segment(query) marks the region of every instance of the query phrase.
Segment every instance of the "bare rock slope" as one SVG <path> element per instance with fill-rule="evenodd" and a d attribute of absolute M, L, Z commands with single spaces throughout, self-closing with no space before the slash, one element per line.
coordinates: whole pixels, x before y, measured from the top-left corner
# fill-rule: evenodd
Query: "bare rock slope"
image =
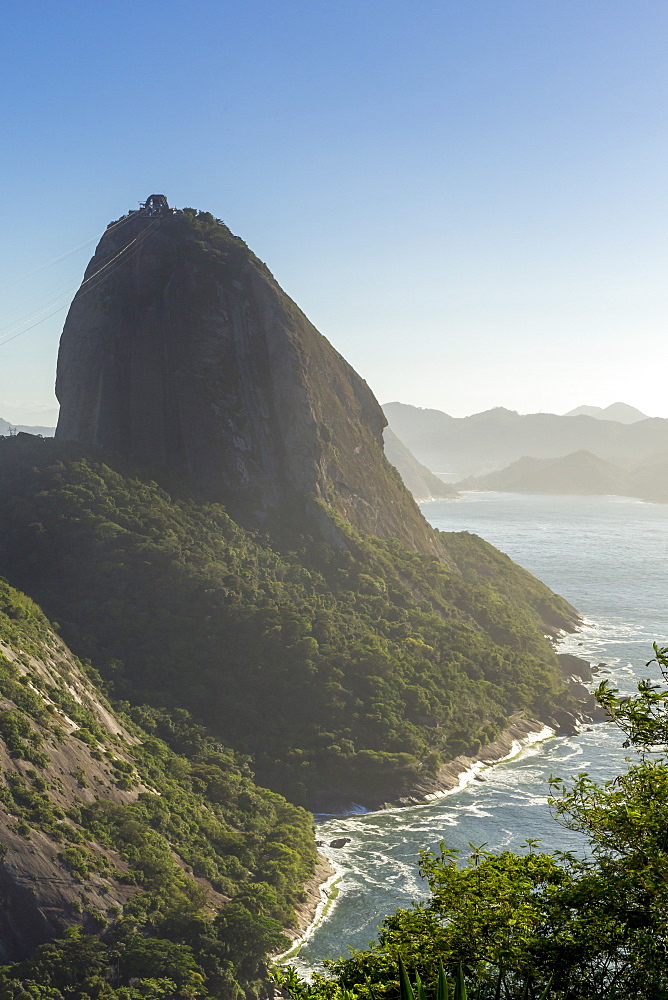
<path fill-rule="evenodd" d="M 128 867 L 118 854 L 88 837 L 68 813 L 102 798 L 114 803 L 129 803 L 147 788 L 140 782 L 130 783 L 125 776 L 135 772 L 127 751 L 135 741 L 114 715 L 82 671 L 80 665 L 28 599 L 0 583 L 0 856 L 0 961 L 20 957 L 75 922 L 94 930 L 127 901 L 133 890 L 119 879 Z"/>
<path fill-rule="evenodd" d="M 360 530 L 382 537 L 398 537 L 409 549 L 443 557 L 438 542 L 383 451 L 382 430 L 388 421 L 367 384 L 315 328 L 242 241 L 209 214 L 186 210 L 156 218 L 138 212 L 110 227 L 98 247 L 68 315 L 60 345 L 56 392 L 61 404 L 57 439 L 98 444 L 150 467 L 166 468 L 194 479 L 208 496 L 224 501 L 236 516 L 256 525 L 287 517 L 311 515 L 328 541 L 335 536 L 333 512 Z"/>
<path fill-rule="evenodd" d="M 172 722 L 171 736 L 191 747 L 189 759 L 173 751 L 159 736 L 148 709 L 137 710 L 152 732 L 117 714 L 100 691 L 98 675 L 72 655 L 35 603 L 0 578 L 0 959 L 0 963 L 25 958 L 39 945 L 76 926 L 96 935 L 117 929 L 120 915 L 131 919 L 135 931 L 160 933 L 165 916 L 184 906 L 214 931 L 215 914 L 227 905 L 225 921 L 239 919 L 254 937 L 253 913 L 244 903 L 249 886 L 263 879 L 278 836 L 288 849 L 288 862 L 272 859 L 281 884 L 269 901 L 272 916 L 268 947 L 283 945 L 282 926 L 298 926 L 293 907 L 303 899 L 302 885 L 311 879 L 316 859 L 309 814 L 253 783 L 247 769 L 221 744 L 204 738 L 202 730 Z M 248 956 L 241 947 L 232 961 L 245 962 Z"/>

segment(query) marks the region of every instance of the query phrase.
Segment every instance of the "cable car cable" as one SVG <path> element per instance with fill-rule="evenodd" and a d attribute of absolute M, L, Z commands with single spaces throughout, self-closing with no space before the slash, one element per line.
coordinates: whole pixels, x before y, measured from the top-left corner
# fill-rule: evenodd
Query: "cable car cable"
<path fill-rule="evenodd" d="M 51 313 L 22 330 L 26 323 L 30 323 L 30 320 L 40 316 L 62 299 L 68 298 L 73 290 L 75 293 L 75 298 L 80 298 L 87 294 L 108 278 L 109 274 L 105 274 L 103 278 L 86 288 L 83 287 L 104 271 L 112 264 L 136 242 L 137 245 L 126 260 L 131 260 L 137 253 L 152 231 L 160 224 L 158 219 L 152 226 L 147 229 L 133 240 L 98 270 L 83 281 L 81 284 L 70 289 L 63 295 L 58 296 L 58 298 L 52 300 L 38 312 L 33 313 L 16 326 L 13 327 L 4 334 L 4 338 L 0 342 L 0 347 L 4 347 L 6 344 L 10 344 L 14 340 L 38 326 L 68 307 L 71 303 L 67 302 L 55 309 Z M 120 262 L 114 270 L 121 266 Z"/>
<path fill-rule="evenodd" d="M 159 224 L 158 220 L 136 237 L 100 268 L 78 285 L 70 287 L 67 291 L 51 300 L 40 310 L 32 312 L 19 323 L 1 333 L 0 347 L 21 335 L 10 336 L 37 317 L 50 309 L 58 302 L 69 297 L 72 292 L 80 292 L 87 284 L 104 271 L 130 249 L 133 245 L 139 241 L 137 249 L 145 241 L 148 236 Z M 39 323 L 34 323 L 27 329 L 32 329 Z M 54 315 L 61 309 L 57 309 L 50 315 Z M 20 332 L 27 332 L 26 329 Z"/>
<path fill-rule="evenodd" d="M 128 221 L 133 216 L 130 215 L 112 224 L 104 231 L 95 235 L 84 242 L 73 248 L 61 255 L 39 266 L 0 286 L 0 292 L 5 290 L 65 259 L 99 239 L 114 229 Z"/>

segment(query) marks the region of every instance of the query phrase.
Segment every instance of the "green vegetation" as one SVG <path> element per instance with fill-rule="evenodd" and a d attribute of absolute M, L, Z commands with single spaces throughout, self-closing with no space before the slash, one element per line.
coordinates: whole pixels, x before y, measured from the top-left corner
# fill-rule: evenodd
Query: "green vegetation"
<path fill-rule="evenodd" d="M 293 970 L 283 974 L 298 1000 L 338 1000 L 396 998 L 406 993 L 398 970 L 401 960 L 418 983 L 437 984 L 441 965 L 451 983 L 463 968 L 471 995 L 486 1000 L 502 997 L 543 997 L 578 1000 L 632 997 L 642 1000 L 666 1000 L 668 990 L 668 689 L 647 683 L 639 684 L 639 696 L 626 701 L 604 683 L 597 694 L 639 755 L 627 772 L 599 786 L 582 773 L 569 784 L 553 778 L 553 808 L 559 819 L 588 838 L 587 856 L 539 853 L 531 842 L 523 855 L 505 851 L 495 855 L 475 847 L 464 864 L 442 843 L 440 851 L 421 854 L 421 872 L 430 885 L 431 899 L 385 918 L 378 943 L 371 951 L 354 951 L 351 957 L 331 964 L 332 978 L 318 977 L 313 987 L 300 982 Z M 668 648 L 654 648 L 666 682 L 668 679 Z"/>
<path fill-rule="evenodd" d="M 75 928 L 62 939 L 39 948 L 28 961 L 0 970 L 0 997 L 113 996 L 115 983 L 123 1000 L 139 997 L 256 995 L 264 978 L 266 956 L 287 946 L 283 930 L 294 923 L 294 905 L 303 898 L 303 883 L 313 872 L 316 855 L 310 814 L 254 783 L 247 762 L 193 723 L 187 712 L 127 706 L 120 718 L 130 738 L 116 736 L 100 722 L 99 710 L 112 711 L 101 694 L 88 682 L 88 707 L 75 699 L 64 681 L 85 693 L 86 678 L 73 659 L 54 665 L 55 653 L 66 654 L 38 607 L 0 579 L 0 643 L 6 651 L 0 661 L 0 734 L 12 763 L 0 774 L 0 829 L 22 836 L 31 854 L 37 832 L 56 845 L 56 861 L 81 891 L 71 896 L 71 917 L 105 933 L 104 945 Z M 96 782 L 96 772 L 79 765 L 72 773 L 75 791 L 68 793 L 53 757 L 71 745 L 81 761 L 99 762 L 112 788 L 132 792 L 133 801 L 81 798 L 79 792 Z M 101 912 L 87 903 L 86 888 L 101 883 L 123 887 L 127 901 L 121 910 Z M 59 708 L 82 727 L 68 735 L 57 722 Z M 60 686 L 48 682 L 37 666 L 46 663 Z M 138 977 L 147 980 L 139 987 L 128 985 Z M 179 753 L 164 741 L 167 734 Z"/>
<path fill-rule="evenodd" d="M 163 230 L 174 233 L 178 237 L 186 237 L 189 252 L 187 258 L 202 267 L 209 268 L 217 277 L 224 275 L 233 278 L 240 277 L 246 263 L 251 262 L 269 274 L 267 266 L 253 253 L 242 239 L 232 233 L 222 220 L 216 219 L 211 213 L 185 208 L 180 215 L 169 217 L 161 223 Z M 183 248 L 179 247 L 179 258 L 183 260 Z"/>
<path fill-rule="evenodd" d="M 39 947 L 30 958 L 14 965 L 0 968 L 0 996 L 5 1000 L 155 1000 L 194 1000 L 220 994 L 210 992 L 207 977 L 193 947 L 165 939 L 130 934 L 123 929 L 117 930 L 108 941 L 103 942 L 94 936 L 83 933 L 80 928 L 72 928 L 60 939 Z M 227 996 L 235 996 L 235 984 L 227 982 Z"/>
<path fill-rule="evenodd" d="M 100 712 L 114 712 L 101 694 L 96 670 L 71 659 L 54 666 L 58 641 L 38 606 L 0 580 L 0 726 L 7 762 L 0 777 L 0 804 L 7 826 L 31 848 L 36 830 L 56 844 L 57 860 L 79 891 L 71 920 L 85 922 L 20 962 L 0 968 L 0 1000 L 143 1000 L 256 997 L 266 992 L 266 956 L 287 946 L 284 933 L 315 860 L 310 815 L 253 782 L 251 763 L 298 798 L 331 781 L 340 791 L 380 784 L 394 793 L 435 770 L 441 757 L 488 742 L 517 707 L 547 713 L 561 693 L 542 631 L 568 622 L 569 608 L 501 554 L 470 534 L 443 536 L 444 548 L 460 572 L 339 525 L 348 547 L 337 551 L 304 534 L 277 542 L 243 530 L 217 505 L 198 502 L 51 442 L 15 440 L 0 445 L 1 564 L 45 600 L 80 653 L 93 657 L 108 679 L 126 737 L 115 735 Z M 590 840 L 588 858 L 538 852 L 492 854 L 479 847 L 463 862 L 445 846 L 420 858 L 432 897 L 386 918 L 377 947 L 331 964 L 330 975 L 305 985 L 290 969 L 281 975 L 297 1000 L 420 1000 L 456 997 L 592 1000 L 625 996 L 656 1000 L 668 998 L 668 710 L 668 692 L 643 683 L 637 698 L 625 702 L 603 684 L 598 695 L 641 755 L 627 773 L 600 787 L 581 774 L 569 785 L 553 779 L 553 808 L 558 817 Z M 79 790 L 66 802 L 51 757 L 64 745 L 104 770 L 110 793 L 90 800 L 96 772 L 81 765 L 71 772 Z M 97 910 L 86 891 L 101 884 L 124 888 L 124 906 Z M 668 677 L 668 649 L 656 649 L 657 659 Z M 286 767 L 269 766 L 273 755 L 285 754 Z M 49 659 L 51 675 L 35 667 Z"/>
<path fill-rule="evenodd" d="M 441 962 L 439 962 L 438 975 L 433 983 L 424 983 L 417 971 L 412 982 L 403 960 L 399 956 L 396 974 L 399 989 L 392 992 L 401 1000 L 481 1000 L 487 997 L 498 1000 L 554 1000 L 558 994 L 552 990 L 551 981 L 539 994 L 531 988 L 531 980 L 527 979 L 522 983 L 518 983 L 516 977 L 507 975 L 503 969 L 490 970 L 495 976 L 493 994 L 480 983 L 469 980 L 469 986 L 460 962 L 453 979 L 449 979 Z M 293 968 L 275 969 L 275 981 L 296 1000 L 321 1000 L 325 996 L 330 1000 L 354 1000 L 360 994 L 340 983 L 321 981 L 312 986 L 301 980 Z M 372 997 L 378 993 L 369 981 L 366 985 L 365 996 Z"/>
<path fill-rule="evenodd" d="M 18 759 L 25 759 L 43 768 L 49 762 L 49 757 L 41 751 L 42 737 L 22 714 L 6 709 L 0 709 L 0 736 L 4 741 L 12 757 Z"/>
<path fill-rule="evenodd" d="M 203 333 L 217 326 L 222 294 L 230 311 L 253 312 L 251 284 L 264 286 L 257 305 L 282 331 L 258 368 L 259 389 L 284 346 L 288 368 L 309 356 L 309 376 L 294 380 L 294 390 L 315 415 L 306 437 L 284 433 L 275 449 L 278 468 L 286 452 L 316 449 L 318 497 L 299 494 L 290 506 L 288 482 L 303 482 L 309 462 L 271 480 L 282 496 L 279 513 L 268 515 L 264 532 L 247 530 L 265 507 L 261 477 L 227 510 L 161 473 L 161 485 L 97 449 L 21 436 L 0 440 L 0 572 L 36 598 L 60 626 L 51 626 L 35 603 L 0 579 L 0 854 L 4 860 L 0 937 L 8 953 L 32 955 L 0 969 L 0 1000 L 160 1000 L 164 998 L 255 998 L 267 994 L 267 955 L 283 952 L 316 857 L 311 817 L 299 803 L 338 804 L 354 798 L 372 805 L 430 786 L 443 760 L 488 745 L 516 712 L 547 716 L 566 698 L 547 635 L 575 623 L 574 610 L 495 550 L 472 535 L 433 535 L 377 447 L 382 416 L 367 387 L 349 370 L 282 292 L 247 246 L 211 215 L 188 209 L 161 219 L 158 252 L 131 297 L 124 295 L 128 268 L 119 269 L 118 315 L 163 317 L 175 327 L 174 354 Z M 442 882 L 448 898 L 442 905 L 448 967 L 461 963 L 456 1000 L 464 996 L 464 973 L 477 976 L 501 955 L 465 952 L 461 934 L 483 925 L 460 917 L 456 903 L 481 890 L 481 873 L 492 861 L 481 854 L 469 883 L 427 856 L 422 860 L 436 897 Z M 534 869 L 518 861 L 507 877 L 507 909 L 547 884 L 561 890 L 560 862 Z M 221 451 L 221 423 L 193 424 L 178 445 L 177 420 L 164 420 L 165 432 L 185 456 L 206 442 L 213 471 Z M 391 991 L 380 951 L 360 981 L 351 959 L 350 987 L 322 980 L 315 989 L 370 996 L 367 978 L 378 972 L 379 993 Z M 218 407 L 251 372 L 242 365 L 229 382 L 214 372 L 202 390 L 204 407 Z M 377 523 L 433 555 L 429 557 L 355 531 L 335 510 L 366 526 Z M 229 405 L 234 435 L 258 416 L 252 407 Z M 523 952 L 511 950 L 511 978 L 525 974 Z M 99 294 L 100 322 L 116 293 L 109 285 Z M 293 386 L 280 378 L 266 394 L 284 398 Z M 404 1000 L 416 1000 L 405 972 L 399 982 Z M 252 344 L 261 322 L 243 320 Z M 174 302 L 193 322 L 174 322 Z M 68 373 L 78 383 L 82 368 L 77 357 Z M 438 1000 L 445 1000 L 445 972 L 440 974 Z M 398 915 L 397 940 L 409 940 Z M 34 947 L 69 924 L 62 937 Z M 413 968 L 418 1000 L 426 1000 Z M 494 899 L 504 901 L 499 879 Z"/>
<path fill-rule="evenodd" d="M 69 656 L 37 605 L 0 580 L 0 731 L 10 761 L 0 778 L 0 809 L 31 851 L 39 833 L 52 841 L 55 860 L 73 894 L 68 919 L 84 925 L 37 949 L 29 959 L 0 971 L 0 998 L 147 998 L 257 996 L 264 987 L 267 955 L 281 951 L 315 859 L 311 818 L 297 803 L 319 799 L 384 801 L 435 775 L 441 760 L 490 742 L 516 710 L 548 714 L 564 694 L 545 632 L 572 623 L 573 609 L 474 535 L 442 536 L 450 565 L 406 551 L 399 543 L 366 537 L 339 519 L 337 530 L 346 547 L 326 546 L 306 522 L 271 537 L 243 529 L 219 505 L 204 502 L 171 483 L 160 485 L 75 446 L 20 436 L 0 442 L 0 571 L 38 598 L 83 662 Z M 53 763 L 60 751 L 70 756 L 66 774 Z M 114 906 L 99 901 L 112 888 Z M 252 772 L 274 790 L 258 787 Z M 102 676 L 114 708 L 102 694 Z"/>
<path fill-rule="evenodd" d="M 241 277 L 245 265 L 250 262 L 270 276 L 269 268 L 250 249 L 243 239 L 233 234 L 224 222 L 208 212 L 186 207 L 177 214 L 163 217 L 160 224 L 161 231 L 179 241 L 179 245 L 170 251 L 166 245 L 162 247 L 161 260 L 163 274 L 167 276 L 174 264 L 186 261 L 191 262 L 219 277 L 224 276 L 234 279 Z M 117 224 L 126 216 L 110 222 L 110 226 Z"/>
<path fill-rule="evenodd" d="M 101 670 L 115 697 L 168 710 L 183 706 L 218 739 L 251 757 L 258 779 L 297 802 L 318 803 L 325 789 L 330 802 L 392 800 L 436 773 L 440 760 L 476 750 L 494 738 L 516 711 L 547 715 L 564 695 L 552 651 L 543 633 L 573 623 L 572 609 L 508 559 L 473 535 L 440 536 L 456 571 L 433 558 L 409 552 L 397 542 L 363 536 L 340 519 L 338 528 L 347 548 L 326 546 L 305 524 L 274 539 L 242 529 L 219 506 L 103 463 L 98 454 L 56 442 L 20 436 L 0 441 L 0 569 L 34 596 L 60 624 L 67 643 Z M 177 750 L 176 736 L 165 722 L 161 736 Z"/>

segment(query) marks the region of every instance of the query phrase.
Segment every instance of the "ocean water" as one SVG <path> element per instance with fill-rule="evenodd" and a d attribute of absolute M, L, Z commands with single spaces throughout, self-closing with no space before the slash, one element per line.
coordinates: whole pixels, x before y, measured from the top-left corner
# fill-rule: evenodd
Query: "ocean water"
<path fill-rule="evenodd" d="M 365 947 L 375 937 L 383 916 L 428 894 L 418 871 L 418 851 L 438 849 L 440 841 L 467 854 L 470 844 L 487 845 L 486 849 L 519 848 L 528 838 L 539 840 L 541 850 L 587 850 L 580 836 L 561 827 L 552 817 L 547 803 L 549 775 L 569 776 L 584 770 L 601 781 L 619 772 L 630 752 L 621 747 L 622 738 L 613 724 L 599 724 L 574 737 L 555 737 L 526 749 L 516 758 L 485 770 L 484 781 L 472 780 L 462 789 L 424 805 L 371 813 L 318 817 L 318 839 L 352 838 L 344 849 L 324 849 L 341 873 L 336 901 L 291 962 L 305 973 L 320 967 L 324 959 L 346 955 L 348 946 Z M 639 677 L 658 677 L 655 665 L 646 666 L 653 654 L 652 642 L 668 646 L 668 505 L 645 503 L 633 498 L 467 493 L 459 499 L 423 504 L 423 513 L 437 529 L 475 532 L 498 547 L 572 603 L 587 620 L 583 630 L 560 643 L 560 649 L 608 665 L 599 676 L 610 676 L 622 691 L 632 692 Z"/>

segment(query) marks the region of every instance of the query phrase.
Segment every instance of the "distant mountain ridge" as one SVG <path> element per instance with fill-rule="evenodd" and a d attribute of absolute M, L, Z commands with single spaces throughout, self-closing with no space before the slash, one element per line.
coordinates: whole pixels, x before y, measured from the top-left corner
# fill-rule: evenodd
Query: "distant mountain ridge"
<path fill-rule="evenodd" d="M 460 489 L 480 489 L 505 492 L 593 495 L 625 494 L 628 476 L 619 468 L 586 451 L 580 451 L 555 459 L 540 459 L 524 457 L 502 470 L 470 479 L 458 484 Z"/>
<path fill-rule="evenodd" d="M 504 469 L 478 477 L 471 477 L 455 485 L 458 490 L 487 490 L 501 492 L 540 493 L 580 495 L 611 495 L 639 497 L 646 500 L 660 502 L 668 502 L 668 460 L 626 470 L 605 461 L 587 451 L 580 451 L 555 459 L 521 458 Z"/>
<path fill-rule="evenodd" d="M 45 437 L 52 437 L 55 433 L 55 427 L 37 426 L 14 424 L 0 417 L 0 436 L 7 436 L 15 432 L 23 432 L 37 435 L 39 434 Z"/>
<path fill-rule="evenodd" d="M 595 419 L 610 420 L 626 424 L 630 424 L 643 420 L 649 419 L 648 416 L 636 408 L 622 402 L 616 402 L 604 408 L 584 405 L 568 411 L 564 416 L 578 416 L 582 415 L 594 417 Z"/>
<path fill-rule="evenodd" d="M 456 418 L 437 410 L 420 408 L 394 401 L 383 406 L 389 425 L 420 462 L 437 473 L 456 473 L 463 479 L 469 476 L 479 476 L 503 469 L 522 458 L 555 459 L 581 451 L 587 451 L 603 460 L 626 470 L 661 463 L 668 455 L 668 420 L 661 418 L 647 418 L 630 424 L 586 415 L 572 416 L 540 413 L 524 415 L 504 408 L 496 408 L 463 418 Z"/>

